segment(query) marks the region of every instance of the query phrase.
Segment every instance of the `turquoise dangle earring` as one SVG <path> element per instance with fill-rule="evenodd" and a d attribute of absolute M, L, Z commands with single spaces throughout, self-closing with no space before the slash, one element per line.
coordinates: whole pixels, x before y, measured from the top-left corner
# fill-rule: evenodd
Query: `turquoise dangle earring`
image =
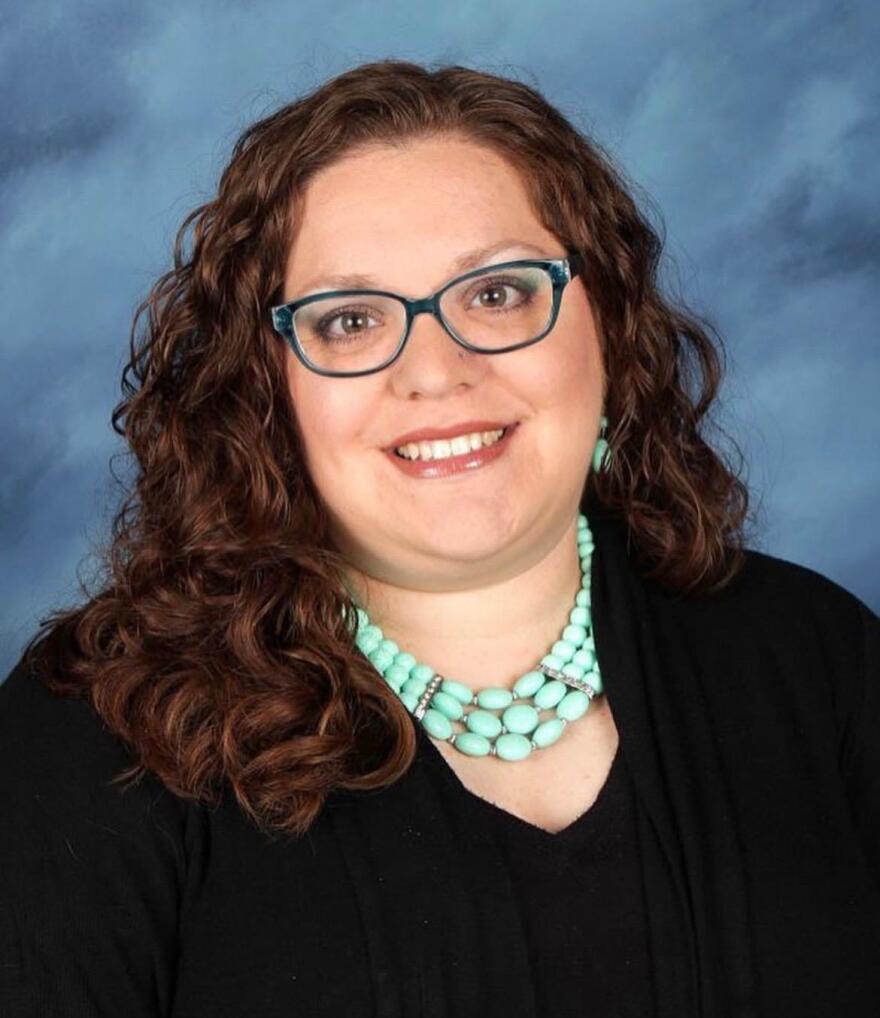
<path fill-rule="evenodd" d="M 602 416 L 600 419 L 601 426 L 600 435 L 595 445 L 592 461 L 592 467 L 594 471 L 606 471 L 610 470 L 611 453 L 608 441 L 605 436 L 608 423 L 607 416 Z"/>

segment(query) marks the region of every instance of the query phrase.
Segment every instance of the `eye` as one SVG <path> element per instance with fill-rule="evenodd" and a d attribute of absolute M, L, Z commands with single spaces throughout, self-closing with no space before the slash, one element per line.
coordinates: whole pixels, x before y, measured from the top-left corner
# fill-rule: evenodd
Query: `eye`
<path fill-rule="evenodd" d="M 471 291 L 479 302 L 479 308 L 493 310 L 511 310 L 525 306 L 530 302 L 535 288 L 520 278 L 510 277 L 497 277 L 489 280 L 481 280 L 478 286 Z M 512 298 L 505 295 L 505 291 L 513 291 L 520 299 Z M 491 296 L 488 301 L 483 299 L 487 294 Z M 473 308 L 473 301 L 469 301 L 468 307 Z"/>
<path fill-rule="evenodd" d="M 314 330 L 323 341 L 338 343 L 357 338 L 365 331 L 364 323 L 371 320 L 378 321 L 369 314 L 371 309 L 351 307 L 337 310 L 321 318 L 314 326 Z M 332 334 L 331 325 L 339 319 L 343 322 L 343 334 Z M 353 328 L 348 327 L 351 322 L 355 323 Z"/>

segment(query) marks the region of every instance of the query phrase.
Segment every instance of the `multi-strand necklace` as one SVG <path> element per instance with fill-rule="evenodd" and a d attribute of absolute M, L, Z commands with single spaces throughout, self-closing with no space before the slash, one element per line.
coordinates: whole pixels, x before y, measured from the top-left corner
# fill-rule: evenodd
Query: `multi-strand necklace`
<path fill-rule="evenodd" d="M 581 586 L 561 635 L 535 669 L 520 676 L 510 689 L 490 686 L 475 692 L 465 683 L 441 675 L 387 638 L 361 607 L 356 608 L 358 619 L 357 645 L 410 712 L 433 738 L 449 742 L 468 756 L 494 755 L 506 761 L 523 760 L 534 750 L 546 748 L 557 741 L 568 724 L 585 714 L 593 698 L 602 694 L 603 688 L 592 631 L 590 576 L 594 541 L 585 515 L 578 514 L 577 544 L 581 570 Z M 541 720 L 542 713 L 551 711 L 553 716 Z M 463 725 L 461 732 L 453 729 L 454 722 Z"/>

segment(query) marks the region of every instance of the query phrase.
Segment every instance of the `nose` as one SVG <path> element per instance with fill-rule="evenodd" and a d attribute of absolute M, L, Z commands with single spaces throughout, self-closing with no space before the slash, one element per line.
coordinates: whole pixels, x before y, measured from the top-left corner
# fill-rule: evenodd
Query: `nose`
<path fill-rule="evenodd" d="M 403 357 L 409 352 L 409 347 L 417 344 L 424 345 L 424 340 L 419 339 L 417 335 L 423 332 L 433 337 L 432 343 L 441 347 L 442 351 L 447 354 L 451 351 L 460 355 L 471 353 L 455 340 L 446 329 L 441 319 L 439 309 L 432 298 L 427 298 L 413 306 L 409 335 Z"/>
<path fill-rule="evenodd" d="M 391 367 L 395 386 L 399 386 L 401 395 L 411 395 L 414 391 L 426 394 L 436 394 L 461 384 L 472 384 L 481 368 L 479 354 L 464 348 L 453 339 L 437 316 L 432 313 L 433 308 L 422 306 L 415 311 L 406 345 L 396 362 Z"/>

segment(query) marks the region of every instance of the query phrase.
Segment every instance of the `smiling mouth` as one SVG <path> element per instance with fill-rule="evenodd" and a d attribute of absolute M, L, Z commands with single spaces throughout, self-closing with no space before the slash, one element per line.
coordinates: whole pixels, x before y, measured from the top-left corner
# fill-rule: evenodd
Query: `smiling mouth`
<path fill-rule="evenodd" d="M 408 458 L 400 455 L 391 449 L 384 450 L 384 454 L 399 472 L 410 477 L 425 480 L 436 480 L 455 477 L 465 477 L 476 472 L 482 474 L 483 468 L 489 468 L 492 463 L 503 459 L 511 442 L 515 440 L 515 436 L 519 429 L 519 421 L 491 432 L 490 436 L 498 436 L 496 440 L 475 449 L 468 448 L 465 452 L 445 450 L 449 455 L 444 454 L 435 459 Z"/>
<path fill-rule="evenodd" d="M 438 462 L 472 454 L 492 447 L 504 439 L 517 422 L 501 428 L 458 436 L 452 439 L 424 440 L 410 443 L 388 450 L 399 459 L 409 462 Z"/>

